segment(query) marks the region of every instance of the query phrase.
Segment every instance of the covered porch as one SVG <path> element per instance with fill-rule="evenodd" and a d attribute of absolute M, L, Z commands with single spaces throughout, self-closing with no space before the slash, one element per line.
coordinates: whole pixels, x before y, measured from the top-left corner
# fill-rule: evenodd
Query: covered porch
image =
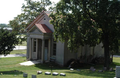
<path fill-rule="evenodd" d="M 52 45 L 53 40 L 52 33 L 43 33 L 35 34 L 32 32 L 26 35 L 28 36 L 27 39 L 27 60 L 38 60 L 42 63 L 45 62 L 49 62 L 50 60 L 51 55 L 52 51 L 52 49 L 53 43 Z"/>

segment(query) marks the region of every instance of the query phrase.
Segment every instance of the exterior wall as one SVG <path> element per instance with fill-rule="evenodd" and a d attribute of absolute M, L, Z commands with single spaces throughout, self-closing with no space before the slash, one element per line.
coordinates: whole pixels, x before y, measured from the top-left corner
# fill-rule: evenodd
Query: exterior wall
<path fill-rule="evenodd" d="M 70 52 L 67 47 L 67 43 L 65 42 L 64 46 L 65 44 L 64 49 L 64 65 L 66 65 L 70 59 L 77 59 L 77 54 L 79 53 L 75 52 Z"/>
<path fill-rule="evenodd" d="M 83 55 L 88 56 L 91 54 L 91 47 L 88 46 L 90 45 L 86 45 L 82 47 L 82 56 L 85 56 Z"/>
<path fill-rule="evenodd" d="M 49 29 L 53 32 L 54 32 L 54 28 L 52 24 L 50 24 L 49 20 L 50 22 L 50 17 L 49 19 L 48 15 L 45 14 L 43 17 L 43 18 L 39 23 L 39 24 L 43 24 L 47 25 Z"/>
<path fill-rule="evenodd" d="M 104 49 L 102 48 L 102 44 L 100 44 L 95 47 L 94 46 L 94 50 L 93 52 L 93 47 L 89 47 L 89 45 L 81 46 L 82 47 L 78 48 L 78 52 L 74 53 L 76 52 L 70 52 L 67 47 L 67 43 L 65 43 L 67 42 L 63 43 L 59 41 L 57 44 L 57 50 L 56 57 L 56 61 L 58 64 L 63 66 L 67 64 L 70 59 L 79 59 L 81 55 L 82 56 L 85 56 L 94 55 L 94 57 L 97 57 L 104 56 Z"/>
<path fill-rule="evenodd" d="M 30 41 L 30 37 L 27 37 L 27 48 L 26 59 L 29 59 L 29 53 Z"/>
<path fill-rule="evenodd" d="M 102 48 L 103 44 L 101 42 L 100 44 L 95 46 L 94 51 L 96 57 L 99 57 L 104 56 L 104 48 Z"/>
<path fill-rule="evenodd" d="M 56 43 L 57 47 L 56 48 L 56 63 L 62 66 L 64 65 L 64 43 L 63 43 L 59 41 L 59 42 Z"/>

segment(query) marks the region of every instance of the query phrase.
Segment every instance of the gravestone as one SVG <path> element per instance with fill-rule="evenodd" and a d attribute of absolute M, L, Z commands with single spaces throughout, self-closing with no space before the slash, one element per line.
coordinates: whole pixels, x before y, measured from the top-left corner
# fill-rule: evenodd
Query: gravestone
<path fill-rule="evenodd" d="M 52 74 L 53 76 L 57 76 L 59 74 L 57 72 L 53 72 Z"/>
<path fill-rule="evenodd" d="M 77 71 L 80 71 L 80 69 L 77 69 Z"/>
<path fill-rule="evenodd" d="M 98 70 L 98 72 L 103 72 L 103 70 Z"/>
<path fill-rule="evenodd" d="M 113 71 L 113 68 L 110 68 L 109 71 Z"/>
<path fill-rule="evenodd" d="M 42 74 L 42 71 L 37 71 L 37 74 Z"/>
<path fill-rule="evenodd" d="M 72 71 L 75 69 L 71 68 L 69 69 Z"/>
<path fill-rule="evenodd" d="M 51 72 L 45 72 L 45 75 L 51 75 Z"/>
<path fill-rule="evenodd" d="M 117 76 L 113 78 L 120 78 L 120 66 L 116 66 L 115 76 Z"/>
<path fill-rule="evenodd" d="M 66 76 L 66 74 L 64 73 L 60 73 L 60 76 Z"/>
<path fill-rule="evenodd" d="M 37 78 L 36 75 L 32 75 L 32 78 Z"/>
<path fill-rule="evenodd" d="M 27 73 L 23 73 L 23 77 L 26 78 L 27 78 L 28 74 Z"/>
<path fill-rule="evenodd" d="M 93 72 L 97 70 L 93 67 L 90 67 L 90 71 L 94 71 Z"/>

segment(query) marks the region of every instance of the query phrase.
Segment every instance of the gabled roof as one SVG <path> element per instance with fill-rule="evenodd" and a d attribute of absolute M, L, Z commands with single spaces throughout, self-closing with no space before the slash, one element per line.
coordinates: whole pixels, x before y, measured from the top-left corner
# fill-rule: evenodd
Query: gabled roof
<path fill-rule="evenodd" d="M 35 24 L 37 28 L 43 32 L 44 33 L 52 33 L 52 31 L 44 24 Z"/>
<path fill-rule="evenodd" d="M 26 28 L 27 32 L 29 32 L 33 27 L 34 26 L 35 26 L 41 31 L 44 33 L 52 33 L 52 31 L 44 24 L 40 24 L 39 21 L 41 21 L 45 16 L 43 15 L 47 15 L 46 12 L 42 11 L 44 12 L 39 13 L 41 14 L 37 16 L 39 17 L 35 17 L 37 18 L 33 20 Z"/>

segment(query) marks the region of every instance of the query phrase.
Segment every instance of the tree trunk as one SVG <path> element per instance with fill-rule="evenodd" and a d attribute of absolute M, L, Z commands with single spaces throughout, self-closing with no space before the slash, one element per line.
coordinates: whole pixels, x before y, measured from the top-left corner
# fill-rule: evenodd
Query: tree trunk
<path fill-rule="evenodd" d="M 117 47 L 116 45 L 116 53 L 119 53 L 119 44 L 117 39 L 116 43 Z"/>
<path fill-rule="evenodd" d="M 104 66 L 107 67 L 108 70 L 110 67 L 110 58 L 109 45 L 109 38 L 107 33 L 104 33 L 104 43 L 103 41 L 104 49 L 104 55 L 105 61 Z"/>

